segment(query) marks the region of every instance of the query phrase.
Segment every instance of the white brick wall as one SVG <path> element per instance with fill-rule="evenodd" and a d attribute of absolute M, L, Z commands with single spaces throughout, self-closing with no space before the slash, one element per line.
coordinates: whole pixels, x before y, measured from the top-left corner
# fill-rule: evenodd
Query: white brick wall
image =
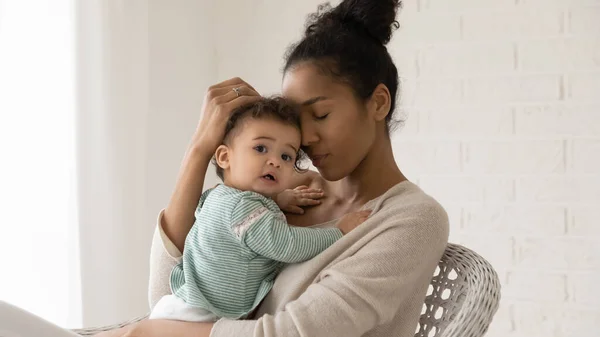
<path fill-rule="evenodd" d="M 405 129 L 394 136 L 396 158 L 407 175 L 440 200 L 448 210 L 451 221 L 451 240 L 472 248 L 491 261 L 499 273 L 503 287 L 502 303 L 488 336 L 599 336 L 596 326 L 600 318 L 600 295 L 597 290 L 600 279 L 600 108 L 600 0 L 412 0 L 400 17 L 401 28 L 389 46 L 403 78 L 402 109 L 408 116 Z"/>
<path fill-rule="evenodd" d="M 600 133 L 600 124 L 597 120 L 600 109 L 600 104 L 592 102 L 588 104 L 577 102 L 568 102 L 564 101 L 556 103 L 537 104 L 518 106 L 514 109 L 515 114 L 514 118 L 515 132 L 515 136 L 526 138 L 524 137 L 546 138 L 550 137 L 567 139 L 571 139 L 575 137 L 597 137 Z"/>

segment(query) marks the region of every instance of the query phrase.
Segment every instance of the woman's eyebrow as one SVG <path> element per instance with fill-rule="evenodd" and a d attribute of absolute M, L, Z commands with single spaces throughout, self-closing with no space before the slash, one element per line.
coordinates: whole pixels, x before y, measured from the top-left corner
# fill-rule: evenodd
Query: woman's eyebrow
<path fill-rule="evenodd" d="M 303 106 L 308 106 L 313 104 L 319 101 L 323 100 L 327 100 L 328 98 L 324 96 L 318 96 L 307 100 L 300 104 Z"/>

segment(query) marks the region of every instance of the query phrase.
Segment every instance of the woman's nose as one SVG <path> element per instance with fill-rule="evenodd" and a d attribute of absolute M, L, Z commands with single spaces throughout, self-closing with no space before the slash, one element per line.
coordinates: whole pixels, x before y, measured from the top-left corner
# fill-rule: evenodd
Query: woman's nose
<path fill-rule="evenodd" d="M 315 128 L 310 124 L 312 123 L 303 123 L 302 126 L 302 134 L 301 132 L 302 140 L 302 144 L 305 148 L 306 147 L 310 146 L 318 142 L 319 138 Z"/>

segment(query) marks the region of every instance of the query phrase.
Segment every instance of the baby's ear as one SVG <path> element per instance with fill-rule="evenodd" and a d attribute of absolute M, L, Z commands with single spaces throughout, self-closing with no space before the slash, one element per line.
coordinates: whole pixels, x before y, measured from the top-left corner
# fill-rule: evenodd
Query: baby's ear
<path fill-rule="evenodd" d="M 218 166 L 224 170 L 229 169 L 230 165 L 229 160 L 229 148 L 225 145 L 220 145 L 215 152 L 215 159 Z"/>

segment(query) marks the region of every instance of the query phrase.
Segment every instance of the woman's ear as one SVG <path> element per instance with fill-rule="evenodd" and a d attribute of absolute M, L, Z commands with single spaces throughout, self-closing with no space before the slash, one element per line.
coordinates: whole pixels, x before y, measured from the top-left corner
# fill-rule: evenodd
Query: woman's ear
<path fill-rule="evenodd" d="M 383 84 L 379 84 L 375 89 L 372 94 L 370 100 L 370 107 L 371 113 L 375 120 L 379 122 L 385 120 L 386 116 L 389 114 L 391 105 L 391 96 L 387 86 Z"/>
<path fill-rule="evenodd" d="M 225 145 L 220 145 L 215 152 L 215 159 L 218 166 L 224 170 L 229 169 L 230 165 L 229 158 L 229 148 Z"/>

